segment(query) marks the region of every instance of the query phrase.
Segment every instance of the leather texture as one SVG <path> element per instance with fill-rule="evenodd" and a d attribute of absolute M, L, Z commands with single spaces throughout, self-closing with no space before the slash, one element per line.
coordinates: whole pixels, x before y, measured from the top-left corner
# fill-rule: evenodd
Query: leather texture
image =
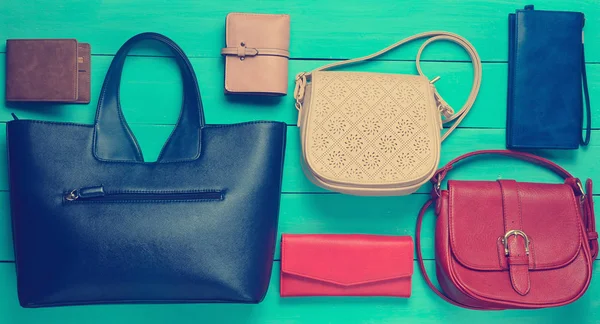
<path fill-rule="evenodd" d="M 116 54 L 108 71 L 100 97 L 95 125 L 24 120 L 11 121 L 7 124 L 10 179 L 10 196 L 19 301 L 23 307 L 119 303 L 258 302 L 265 296 L 270 278 L 276 238 L 286 131 L 286 124 L 278 122 L 252 122 L 229 125 L 205 125 L 200 95 L 194 71 L 182 50 L 167 37 L 154 33 L 142 33 L 128 40 Z M 156 40 L 170 47 L 182 72 L 184 97 L 180 119 L 156 162 L 144 162 L 138 145 L 122 114 L 118 93 L 120 76 L 126 55 L 132 46 L 143 40 Z"/>
<path fill-rule="evenodd" d="M 529 6 L 524 10 L 517 10 L 515 14 L 509 15 L 509 61 L 506 148 L 521 149 L 578 149 L 580 142 L 585 145 L 589 142 L 590 123 L 591 117 L 585 72 L 583 41 L 584 14 L 579 12 L 544 11 L 533 10 L 533 6 Z M 588 114 L 587 119 L 588 123 L 586 139 L 581 138 L 583 116 L 582 77 L 585 83 L 586 101 Z"/>
<path fill-rule="evenodd" d="M 430 179 L 439 163 L 441 142 L 453 131 L 473 105 L 480 86 L 481 64 L 478 54 L 470 43 L 458 35 L 445 32 L 428 32 L 409 37 L 371 55 L 351 60 L 330 64 L 297 76 L 294 94 L 299 112 L 298 123 L 301 135 L 303 171 L 314 184 L 330 190 L 357 195 L 406 195 L 415 191 Z M 440 96 L 433 85 L 437 78 L 430 82 L 423 74 L 420 67 L 420 57 L 423 50 L 428 44 L 441 40 L 452 41 L 463 47 L 469 54 L 474 65 L 473 87 L 466 104 L 456 113 Z M 403 44 L 419 38 L 428 38 L 421 47 L 417 55 L 418 76 L 395 74 L 327 71 L 323 70 L 372 59 Z M 443 123 L 456 121 L 442 136 Z"/>
<path fill-rule="evenodd" d="M 78 52 L 77 59 L 78 65 L 77 69 L 78 73 L 78 85 L 77 89 L 78 93 L 76 103 L 89 103 L 91 99 L 91 48 L 90 44 L 84 43 L 78 43 Z"/>
<path fill-rule="evenodd" d="M 429 286 L 443 299 L 458 306 L 475 309 L 495 309 L 538 308 L 560 306 L 573 302 L 584 294 L 591 280 L 593 262 L 598 253 L 597 234 L 595 230 L 591 192 L 591 179 L 587 183 L 587 196 L 580 181 L 550 161 L 524 152 L 493 151 L 478 151 L 458 157 L 436 172 L 435 181 L 437 186 L 457 162 L 472 156 L 490 154 L 510 156 L 542 165 L 550 169 L 565 179 L 564 184 L 528 183 L 511 180 L 485 181 L 468 181 L 448 180 L 448 190 L 434 189 L 431 200 L 421 209 L 417 224 L 417 254 L 421 269 Z M 435 238 L 437 278 L 444 293 L 437 290 L 427 275 L 424 266 L 420 246 L 420 237 L 422 218 L 427 208 L 434 203 L 436 207 L 437 220 Z"/>
<path fill-rule="evenodd" d="M 225 93 L 276 95 L 286 95 L 288 87 L 288 66 L 290 35 L 290 16 L 281 14 L 228 13 L 226 20 L 226 47 L 222 49 L 221 54 L 225 56 Z"/>
<path fill-rule="evenodd" d="M 43 102 L 90 103 L 90 95 L 91 54 L 90 45 L 85 43 L 79 43 L 74 39 L 8 39 L 7 43 L 6 72 L 6 101 Z"/>
<path fill-rule="evenodd" d="M 411 278 L 413 271 L 413 239 L 408 236 L 391 236 L 348 234 L 282 234 L 282 262 L 280 291 L 281 297 L 322 296 L 375 296 L 410 297 L 411 291 Z"/>

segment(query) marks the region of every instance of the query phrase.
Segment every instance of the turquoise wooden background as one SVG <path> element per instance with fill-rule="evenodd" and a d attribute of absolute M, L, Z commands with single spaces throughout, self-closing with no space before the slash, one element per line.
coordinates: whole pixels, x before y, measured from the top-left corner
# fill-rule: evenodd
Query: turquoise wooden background
<path fill-rule="evenodd" d="M 224 24 L 226 13 L 234 11 L 292 14 L 290 80 L 297 72 L 309 70 L 332 61 L 365 55 L 412 34 L 432 30 L 446 30 L 463 35 L 477 48 L 483 61 L 483 83 L 475 106 L 460 128 L 443 145 L 442 163 L 471 150 L 504 148 L 507 69 L 507 15 L 530 1 L 490 0 L 379 0 L 375 1 L 335 0 L 242 1 L 162 0 L 84 0 L 80 1 L 0 0 L 0 38 L 74 38 L 92 45 L 92 102 L 88 105 L 58 105 L 47 107 L 36 105 L 5 106 L 4 101 L 4 78 L 0 79 L 0 197 L 0 323 L 356 323 L 499 322 L 540 323 L 588 323 L 600 321 L 600 270 L 595 270 L 596 276 L 585 296 L 573 304 L 560 308 L 530 311 L 481 312 L 464 310 L 447 304 L 429 291 L 417 270 L 414 276 L 413 296 L 409 299 L 373 298 L 317 298 L 279 299 L 280 256 L 276 253 L 270 289 L 264 302 L 258 305 L 231 305 L 223 304 L 86 306 L 39 309 L 23 309 L 18 305 L 10 226 L 5 137 L 4 127 L 13 111 L 21 118 L 92 123 L 101 82 L 114 53 L 132 35 L 146 31 L 160 32 L 174 39 L 190 57 L 198 77 L 208 123 L 229 123 L 262 119 L 288 122 L 288 140 L 279 230 L 288 233 L 360 233 L 413 235 L 418 210 L 427 197 L 428 187 L 408 197 L 366 198 L 326 193 L 307 181 L 299 167 L 300 151 L 291 83 L 288 96 L 279 99 L 267 98 L 227 97 L 223 96 L 223 61 L 218 52 L 224 44 Z M 121 89 L 123 109 L 147 157 L 156 157 L 178 116 L 181 86 L 176 65 L 169 59 L 167 51 L 150 44 L 140 48 L 127 60 Z M 593 110 L 591 146 L 575 151 L 542 151 L 536 152 L 557 162 L 578 176 L 593 178 L 598 185 L 593 193 L 600 194 L 600 5 L 597 0 L 548 0 L 535 3 L 537 9 L 583 11 L 586 15 L 586 56 Z M 426 75 L 443 77 L 436 85 L 446 100 L 455 107 L 461 106 L 469 91 L 472 70 L 467 55 L 454 45 L 439 43 L 426 50 L 423 64 Z M 525 181 L 558 181 L 556 177 L 539 168 L 504 159 L 490 159 L 466 166 L 453 174 L 453 178 L 470 179 L 514 178 Z M 396 51 L 375 62 L 353 68 L 365 71 L 415 73 L 414 60 L 417 43 Z M 434 271 L 433 250 L 433 215 L 429 214 L 424 226 L 424 253 L 429 270 Z M 0 47 L 1 61 L 5 60 L 5 46 L 3 41 Z M 4 75 L 4 64 L 0 64 L 0 75 Z"/>

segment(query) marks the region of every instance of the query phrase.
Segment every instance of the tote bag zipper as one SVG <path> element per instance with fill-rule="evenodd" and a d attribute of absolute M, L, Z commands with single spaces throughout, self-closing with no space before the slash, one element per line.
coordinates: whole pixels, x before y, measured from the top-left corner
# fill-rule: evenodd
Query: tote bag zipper
<path fill-rule="evenodd" d="M 71 190 L 63 196 L 66 202 L 85 201 L 103 201 L 107 202 L 114 201 L 182 201 L 205 200 L 224 200 L 224 190 L 201 190 L 179 191 L 121 191 L 109 192 L 105 191 L 103 186 L 94 186 L 92 187 L 84 187 Z"/>

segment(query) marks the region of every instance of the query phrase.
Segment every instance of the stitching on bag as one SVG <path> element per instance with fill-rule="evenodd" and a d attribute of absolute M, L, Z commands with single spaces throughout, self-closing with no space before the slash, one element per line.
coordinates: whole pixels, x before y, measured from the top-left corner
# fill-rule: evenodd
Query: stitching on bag
<path fill-rule="evenodd" d="M 285 290 L 284 288 L 284 284 L 285 280 L 283 280 L 285 266 L 285 260 L 287 260 L 286 251 L 287 251 L 286 246 L 286 236 L 282 235 L 281 245 L 281 249 L 282 257 L 281 255 L 280 282 L 280 292 Z"/>
<path fill-rule="evenodd" d="M 502 270 L 506 270 L 506 268 L 502 262 L 503 254 L 503 248 L 501 242 L 502 238 L 500 237 L 499 236 L 496 242 L 497 254 L 499 265 Z"/>
<path fill-rule="evenodd" d="M 226 47 L 230 46 L 229 41 L 230 43 L 229 37 L 229 33 L 231 22 L 229 18 L 231 17 L 229 16 L 235 16 L 240 15 L 237 13 L 231 13 L 227 15 L 226 20 Z M 229 76 L 229 71 L 227 61 L 229 60 L 229 56 L 225 56 L 225 86 L 226 90 L 230 92 L 235 92 L 231 90 L 230 89 L 230 88 L 228 84 Z"/>
<path fill-rule="evenodd" d="M 523 229 L 522 210 L 522 204 L 520 191 L 518 182 L 515 181 L 516 192 L 517 194 L 517 198 L 519 210 L 519 215 L 520 229 Z"/>
<path fill-rule="evenodd" d="M 88 306 L 94 304 L 111 304 L 136 303 L 202 303 L 230 303 L 234 302 L 240 304 L 245 304 L 247 305 L 256 304 L 255 298 L 250 298 L 242 299 L 238 298 L 220 299 L 209 299 L 195 298 L 183 299 L 119 299 L 118 300 L 112 299 L 95 299 L 83 301 L 71 302 L 38 303 L 31 302 L 26 304 L 27 306 L 34 307 L 66 306 Z"/>
<path fill-rule="evenodd" d="M 141 160 L 145 159 L 144 158 L 138 143 L 129 126 L 126 122 L 123 115 L 122 110 L 122 108 L 120 104 L 120 86 L 121 80 L 119 77 L 119 84 L 117 90 L 116 102 L 118 107 L 117 111 L 118 115 L 121 125 L 125 130 L 129 136 L 133 141 L 136 157 Z M 123 66 L 125 62 L 125 58 L 123 61 Z"/>
<path fill-rule="evenodd" d="M 522 202 L 521 191 L 519 187 L 519 183 L 515 181 L 515 185 L 517 194 L 517 198 L 519 210 L 520 229 L 523 229 L 522 208 Z M 530 241 L 529 246 L 529 250 L 530 248 L 531 256 L 527 259 L 531 259 L 529 263 L 533 262 L 533 268 L 531 269 L 536 269 L 535 251 L 534 250 L 532 242 L 533 242 L 533 237 L 530 235 L 528 235 L 529 241 Z"/>
<path fill-rule="evenodd" d="M 48 121 L 32 120 L 25 119 L 21 119 L 17 120 L 13 120 L 6 123 L 20 123 L 29 124 L 27 123 L 36 124 L 48 124 L 59 125 L 72 126 L 76 126 L 92 128 L 94 127 L 94 125 L 78 123 L 70 122 L 62 122 Z"/>
<path fill-rule="evenodd" d="M 75 100 L 79 100 L 79 93 L 78 89 L 79 77 L 79 65 L 78 61 L 79 55 L 79 46 L 77 40 L 72 40 L 75 44 L 75 51 L 76 55 L 75 62 L 75 71 L 72 84 L 72 89 L 73 94 L 77 99 Z M 90 55 L 91 57 L 91 52 Z"/>
<path fill-rule="evenodd" d="M 100 113 L 100 109 L 99 109 L 102 105 L 104 101 L 107 89 L 109 78 L 112 78 L 113 70 L 109 67 L 103 83 L 102 89 L 97 106 L 93 127 L 94 127 L 93 133 L 93 137 L 92 154 L 95 158 L 101 161 L 105 161 L 101 159 L 96 155 L 97 139 L 97 129 L 98 121 Z M 111 64 L 112 67 L 112 61 Z"/>
<path fill-rule="evenodd" d="M 509 230 L 508 228 L 509 224 L 507 224 L 507 220 L 505 216 L 506 210 L 506 205 L 505 192 L 501 181 L 496 182 L 498 183 L 500 189 L 502 200 L 502 216 L 504 227 L 505 232 Z"/>
<path fill-rule="evenodd" d="M 537 266 L 535 254 L 534 240 L 533 239 L 531 236 L 527 236 L 530 238 L 529 248 L 530 246 L 530 251 L 532 255 L 533 260 L 533 270 L 537 269 Z"/>
<path fill-rule="evenodd" d="M 261 16 L 259 17 L 268 16 L 287 17 L 289 17 L 289 15 L 287 14 L 264 14 L 250 13 L 232 12 L 233 13 L 229 13 L 228 16 Z"/>
<path fill-rule="evenodd" d="M 285 130 L 287 126 L 287 124 L 283 122 L 267 121 L 254 121 L 252 122 L 248 122 L 233 124 L 226 124 L 206 125 L 202 128 L 229 128 L 242 127 L 247 125 L 260 124 L 266 124 L 279 125 L 283 124 Z M 97 158 L 94 153 L 94 157 L 104 162 L 115 163 L 140 164 L 161 164 L 172 163 L 189 162 L 194 160 L 187 160 L 165 161 L 161 161 L 147 162 L 141 161 L 119 160 L 108 160 Z M 200 156 L 198 155 L 196 159 Z"/>
<path fill-rule="evenodd" d="M 30 120 L 20 119 L 11 121 L 7 122 L 9 123 L 40 124 L 51 125 L 57 125 L 72 126 L 92 128 L 94 129 L 93 140 L 94 138 L 94 147 L 95 145 L 95 137 L 96 129 L 95 125 L 84 124 L 68 122 L 58 122 L 50 121 Z M 288 124 L 284 122 L 274 121 L 253 121 L 251 122 L 245 122 L 233 124 L 220 124 L 206 125 L 202 128 L 232 128 L 241 127 L 249 125 L 261 124 L 282 125 L 284 130 L 284 134 L 286 133 Z M 136 161 L 124 160 L 108 160 L 97 157 L 94 152 L 92 152 L 94 157 L 100 161 L 114 163 L 121 163 L 144 164 L 158 164 L 162 162 L 157 161 L 153 162 Z M 162 163 L 181 162 L 183 161 L 168 161 Z M 189 162 L 189 160 L 184 160 L 185 162 Z"/>
<path fill-rule="evenodd" d="M 219 124 L 205 125 L 205 128 L 218 128 L 235 127 L 247 125 L 258 124 L 271 124 L 275 125 L 282 124 L 286 126 L 288 125 L 284 122 L 274 121 L 253 121 L 251 122 L 247 122 L 232 124 Z"/>

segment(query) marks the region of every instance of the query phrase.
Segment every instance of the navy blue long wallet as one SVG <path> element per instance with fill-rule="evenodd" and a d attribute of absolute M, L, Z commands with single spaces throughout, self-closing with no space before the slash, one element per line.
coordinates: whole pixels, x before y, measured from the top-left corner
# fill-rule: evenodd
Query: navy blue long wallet
<path fill-rule="evenodd" d="M 586 146 L 590 141 L 591 115 L 585 68 L 583 38 L 584 14 L 579 12 L 547 11 L 534 10 L 533 6 L 526 6 L 524 10 L 517 10 L 515 14 L 509 14 L 509 60 L 506 140 L 507 148 L 516 149 L 577 149 L 580 143 Z M 583 91 L 587 112 L 586 123 L 586 135 L 582 138 L 583 110 Z"/>

